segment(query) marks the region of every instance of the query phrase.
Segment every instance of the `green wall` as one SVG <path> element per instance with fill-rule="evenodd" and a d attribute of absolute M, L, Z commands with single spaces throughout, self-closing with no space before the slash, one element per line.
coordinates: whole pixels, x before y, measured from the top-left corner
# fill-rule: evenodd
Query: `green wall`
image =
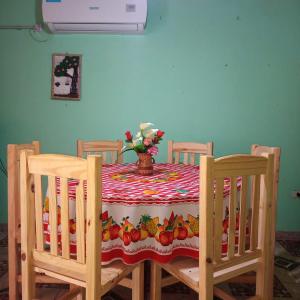
<path fill-rule="evenodd" d="M 159 162 L 166 160 L 167 140 L 214 141 L 216 156 L 234 153 L 248 153 L 252 143 L 280 146 L 282 150 L 277 229 L 282 230 L 300 230 L 300 201 L 291 198 L 291 190 L 300 189 L 300 138 L 299 134 L 300 92 L 300 0 L 229 0 L 225 1 L 207 0 L 149 0 L 148 22 L 145 34 L 140 36 L 120 35 L 42 35 L 49 41 L 39 42 L 32 39 L 27 31 L 0 30 L 0 156 L 5 159 L 7 143 L 22 143 L 37 139 L 41 141 L 42 151 L 75 154 L 75 142 L 77 138 L 94 139 L 123 139 L 123 133 L 128 129 L 135 131 L 140 121 L 150 121 L 166 132 L 166 139 L 160 146 Z M 80 102 L 50 100 L 51 54 L 64 52 L 83 54 L 82 77 L 82 97 Z M 35 0 L 2 0 L 0 6 L 0 21 L 1 25 L 34 23 L 39 16 Z M 0 222 L 7 222 L 6 178 L 0 174 Z M 132 155 L 126 154 L 126 160 L 134 159 Z"/>

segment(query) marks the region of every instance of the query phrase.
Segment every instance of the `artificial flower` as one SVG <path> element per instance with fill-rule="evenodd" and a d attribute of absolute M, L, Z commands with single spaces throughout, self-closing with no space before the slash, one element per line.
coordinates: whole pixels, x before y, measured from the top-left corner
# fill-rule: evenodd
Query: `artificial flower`
<path fill-rule="evenodd" d="M 150 138 L 145 138 L 144 140 L 144 144 L 145 146 L 149 146 L 152 142 L 152 139 Z"/>
<path fill-rule="evenodd" d="M 149 123 L 141 123 L 140 125 L 140 129 L 143 130 L 144 130 L 154 125 L 155 124 Z"/>
<path fill-rule="evenodd" d="M 164 135 L 164 131 L 158 130 L 157 133 L 157 137 L 160 138 Z"/>
<path fill-rule="evenodd" d="M 125 134 L 127 142 L 128 141 L 132 141 L 133 136 L 132 135 L 130 131 L 126 131 Z"/>
<path fill-rule="evenodd" d="M 153 146 L 147 150 L 147 153 L 153 155 L 157 155 L 158 153 L 158 147 L 154 146 Z"/>
<path fill-rule="evenodd" d="M 143 131 L 143 136 L 146 138 L 153 138 L 158 130 L 159 129 L 149 129 L 145 131 Z"/>
<path fill-rule="evenodd" d="M 153 124 L 151 123 L 141 123 L 139 127 L 140 127 L 140 131 L 136 134 L 135 139 L 129 130 L 125 132 L 126 140 L 126 145 L 123 147 L 122 152 L 123 153 L 127 151 L 132 150 L 138 153 L 147 153 L 151 155 L 157 155 L 158 153 L 158 147 L 154 146 L 157 144 L 162 140 L 162 136 L 164 135 L 164 132 L 158 129 L 152 128 Z"/>

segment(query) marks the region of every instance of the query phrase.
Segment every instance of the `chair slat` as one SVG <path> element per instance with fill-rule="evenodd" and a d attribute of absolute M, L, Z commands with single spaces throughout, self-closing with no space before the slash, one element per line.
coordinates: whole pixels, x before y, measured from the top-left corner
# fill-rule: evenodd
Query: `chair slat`
<path fill-rule="evenodd" d="M 103 162 L 106 163 L 107 163 L 107 152 L 103 151 L 101 154 L 102 158 L 103 158 Z"/>
<path fill-rule="evenodd" d="M 246 229 L 247 203 L 248 183 L 248 176 L 242 176 L 242 183 L 240 199 L 240 203 L 239 222 L 239 235 L 238 250 L 238 254 L 241 255 L 245 253 L 245 245 Z"/>
<path fill-rule="evenodd" d="M 168 141 L 168 163 L 173 163 L 173 141 Z"/>
<path fill-rule="evenodd" d="M 117 159 L 117 152 L 115 151 L 111 151 L 111 163 L 116 163 Z"/>
<path fill-rule="evenodd" d="M 62 257 L 69 259 L 70 257 L 70 238 L 69 217 L 69 209 L 68 188 L 68 179 L 66 178 L 60 178 L 61 204 L 61 233 L 62 253 Z"/>
<path fill-rule="evenodd" d="M 175 164 L 178 164 L 180 160 L 180 152 L 175 152 Z"/>
<path fill-rule="evenodd" d="M 86 242 L 89 247 L 87 247 L 87 278 L 86 276 L 87 286 L 86 284 L 87 291 L 86 295 L 87 299 L 97 299 L 98 295 L 100 295 L 100 290 L 99 286 L 98 281 L 101 282 L 101 250 L 102 250 L 101 246 L 102 238 L 100 233 L 102 232 L 102 223 L 99 217 L 102 212 L 102 186 L 100 183 L 99 185 L 102 174 L 101 164 L 102 162 L 102 158 L 96 157 L 88 157 L 87 161 L 88 163 L 88 184 L 87 196 L 88 194 L 87 203 L 87 235 Z M 100 178 L 96 178 L 95 174 L 97 174 Z M 90 247 L 91 242 L 94 244 Z"/>
<path fill-rule="evenodd" d="M 237 181 L 236 177 L 231 177 L 230 180 L 231 185 L 230 194 L 229 213 L 229 217 L 228 238 L 228 257 L 231 258 L 234 256 L 235 246 L 235 241 L 236 221 L 236 212 L 237 186 Z"/>
<path fill-rule="evenodd" d="M 190 153 L 190 165 L 194 165 L 195 163 L 195 153 Z"/>
<path fill-rule="evenodd" d="M 36 236 L 36 246 L 38 251 L 42 251 L 44 248 L 44 244 L 43 223 L 43 210 L 42 195 L 42 191 L 41 176 L 39 175 L 34 175 L 34 189 L 35 195 L 34 193 L 35 201 L 35 216 Z"/>
<path fill-rule="evenodd" d="M 224 180 L 223 178 L 218 178 L 216 181 L 216 187 L 215 206 L 215 210 L 214 233 L 214 257 L 216 262 L 218 262 L 221 260 L 222 240 L 223 228 L 222 224 L 223 210 L 223 202 Z"/>
<path fill-rule="evenodd" d="M 260 191 L 260 184 L 261 176 L 259 175 L 255 175 L 252 184 L 252 189 L 253 189 L 251 202 L 252 210 L 251 228 L 250 245 L 250 250 L 252 250 L 252 251 L 256 249 L 258 245 L 258 231 L 259 211 Z"/>
<path fill-rule="evenodd" d="M 188 164 L 189 160 L 188 162 L 188 156 L 189 156 L 187 152 L 184 152 L 184 164 Z"/>
<path fill-rule="evenodd" d="M 212 224 L 213 216 L 213 201 L 209 201 L 213 198 L 213 173 L 212 175 L 213 158 L 202 155 L 200 165 L 201 165 L 200 172 L 200 185 L 199 220 L 200 243 L 199 244 L 199 278 L 201 278 L 201 283 L 199 286 L 199 298 L 208 299 L 212 299 L 213 293 L 212 279 L 213 273 L 213 263 L 212 265 L 214 251 L 213 246 L 213 222 Z M 209 297 L 201 297 L 204 295 L 209 295 Z"/>
<path fill-rule="evenodd" d="M 58 252 L 58 248 L 57 227 L 57 207 L 56 186 L 56 178 L 53 176 L 48 176 L 49 194 L 49 213 L 50 233 L 50 253 L 57 256 Z"/>
<path fill-rule="evenodd" d="M 85 229 L 85 213 L 84 198 L 84 194 L 83 181 L 80 181 L 80 182 L 76 189 L 76 230 L 77 252 L 77 261 L 81 263 L 85 263 L 85 233 L 84 235 Z"/>

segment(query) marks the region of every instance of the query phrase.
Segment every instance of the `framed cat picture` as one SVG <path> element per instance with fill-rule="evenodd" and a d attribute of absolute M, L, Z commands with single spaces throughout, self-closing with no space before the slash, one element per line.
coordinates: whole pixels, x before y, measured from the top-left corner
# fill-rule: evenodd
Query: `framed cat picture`
<path fill-rule="evenodd" d="M 51 98 L 61 100 L 80 100 L 81 84 L 81 64 L 82 56 L 77 54 L 52 54 L 52 71 L 51 94 Z"/>

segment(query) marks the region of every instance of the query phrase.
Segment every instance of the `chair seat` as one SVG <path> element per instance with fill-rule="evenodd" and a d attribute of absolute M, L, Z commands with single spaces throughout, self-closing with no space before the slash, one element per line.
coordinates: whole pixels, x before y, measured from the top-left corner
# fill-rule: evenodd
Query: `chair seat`
<path fill-rule="evenodd" d="M 198 292 L 199 282 L 199 264 L 197 260 L 190 258 L 182 257 L 178 257 L 171 261 L 170 263 L 161 265 L 164 269 L 172 275 L 179 279 L 179 280 L 184 282 L 191 288 L 197 292 Z"/>
<path fill-rule="evenodd" d="M 199 263 L 197 260 L 190 258 L 180 257 L 171 261 L 170 263 L 161 265 L 164 269 L 179 280 L 183 282 L 192 289 L 197 292 L 199 291 Z M 215 272 L 213 276 L 216 284 L 224 281 L 236 276 L 252 271 L 256 270 L 258 260 L 259 259 L 256 258 L 243 261 L 238 264 L 220 270 Z"/>
<path fill-rule="evenodd" d="M 108 265 L 101 268 L 101 284 L 103 288 L 104 294 L 106 290 L 108 291 L 112 286 L 118 283 L 121 279 L 125 277 L 132 272 L 135 266 L 135 265 L 131 266 L 127 265 L 120 261 L 114 261 Z"/>
<path fill-rule="evenodd" d="M 103 295 L 113 287 L 118 284 L 120 280 L 121 280 L 125 277 L 132 272 L 136 265 L 129 266 L 120 261 L 115 261 L 107 265 L 101 267 L 101 283 L 102 289 L 101 291 Z M 35 262 L 36 265 L 35 270 L 37 273 L 47 275 L 62 281 L 63 282 L 68 282 L 70 281 L 69 277 L 58 273 L 56 268 L 51 268 L 51 266 L 44 262 L 41 263 Z M 86 284 L 83 279 L 83 275 L 79 273 L 77 274 L 73 273 L 73 278 L 72 283 L 86 288 Z M 55 279 L 52 280 L 55 282 Z M 79 278 L 82 277 L 82 279 Z"/>

